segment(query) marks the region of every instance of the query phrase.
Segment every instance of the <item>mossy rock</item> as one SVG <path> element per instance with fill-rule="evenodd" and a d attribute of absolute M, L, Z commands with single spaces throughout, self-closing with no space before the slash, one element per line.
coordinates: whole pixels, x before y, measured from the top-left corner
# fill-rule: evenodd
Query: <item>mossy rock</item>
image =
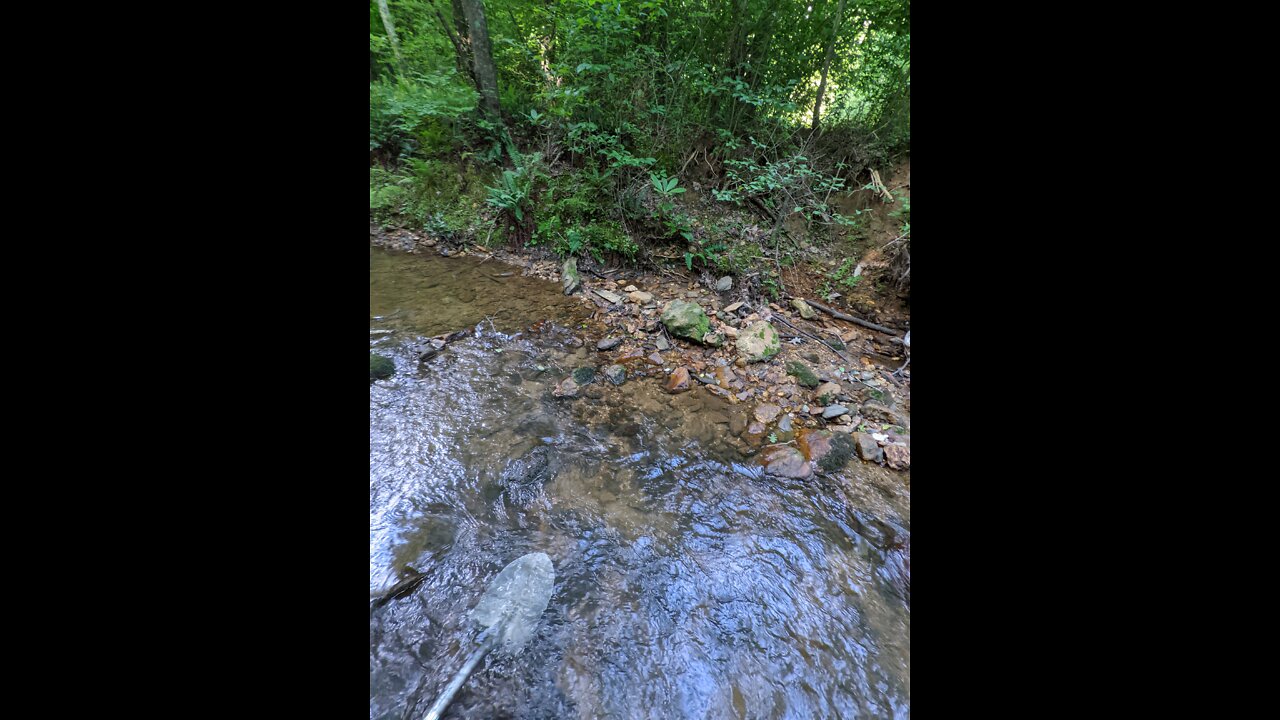
<path fill-rule="evenodd" d="M 578 367 L 572 373 L 572 377 L 576 384 L 580 386 L 584 386 L 594 382 L 596 375 L 596 370 L 592 367 Z"/>
<path fill-rule="evenodd" d="M 664 307 L 661 317 L 662 322 L 671 334 L 701 343 L 710 331 L 710 321 L 704 310 L 696 303 L 679 300 L 673 300 Z"/>
<path fill-rule="evenodd" d="M 392 360 L 384 356 L 374 353 L 370 353 L 370 382 L 379 379 L 385 379 L 391 377 L 395 371 L 395 366 Z"/>
<path fill-rule="evenodd" d="M 817 375 L 807 366 L 797 361 L 791 361 L 786 364 L 787 374 L 796 377 L 798 382 L 803 386 L 811 388 L 815 388 L 819 385 L 820 381 Z"/>
<path fill-rule="evenodd" d="M 833 472 L 844 467 L 854 455 L 856 450 L 856 445 L 849 435 L 842 433 L 835 433 L 831 439 L 831 449 L 819 462 L 820 468 L 828 472 Z"/>
<path fill-rule="evenodd" d="M 749 363 L 766 361 L 778 353 L 781 347 L 780 340 L 777 333 L 767 321 L 759 321 L 740 331 L 736 343 L 739 356 Z"/>

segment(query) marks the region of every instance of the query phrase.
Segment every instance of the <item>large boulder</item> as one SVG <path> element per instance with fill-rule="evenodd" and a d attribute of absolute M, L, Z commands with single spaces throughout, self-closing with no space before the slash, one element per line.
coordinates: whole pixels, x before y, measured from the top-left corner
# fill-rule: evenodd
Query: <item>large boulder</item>
<path fill-rule="evenodd" d="M 776 331 L 767 321 L 758 321 L 741 331 L 736 341 L 736 346 L 740 357 L 747 363 L 766 361 L 778 353 L 781 347 L 780 340 Z"/>
<path fill-rule="evenodd" d="M 710 330 L 710 320 L 703 309 L 696 303 L 679 300 L 672 300 L 664 308 L 661 316 L 661 320 L 671 334 L 701 343 Z"/>

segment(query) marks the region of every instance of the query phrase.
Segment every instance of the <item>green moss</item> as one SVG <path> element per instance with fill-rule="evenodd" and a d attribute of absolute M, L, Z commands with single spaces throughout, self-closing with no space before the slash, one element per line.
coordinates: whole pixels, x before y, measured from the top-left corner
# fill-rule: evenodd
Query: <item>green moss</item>
<path fill-rule="evenodd" d="M 377 379 L 384 379 L 389 377 L 394 373 L 395 369 L 393 361 L 386 357 L 374 353 L 370 353 L 370 381 Z"/>
<path fill-rule="evenodd" d="M 805 387 L 816 387 L 820 381 L 814 372 L 808 367 L 802 363 L 796 361 L 792 361 L 787 364 L 787 374 L 796 377 L 798 382 Z"/>
<path fill-rule="evenodd" d="M 833 472 L 844 467 L 853 456 L 855 451 L 855 444 L 847 434 L 841 433 L 835 433 L 831 440 L 831 450 L 819 462 L 820 468 L 828 472 Z"/>

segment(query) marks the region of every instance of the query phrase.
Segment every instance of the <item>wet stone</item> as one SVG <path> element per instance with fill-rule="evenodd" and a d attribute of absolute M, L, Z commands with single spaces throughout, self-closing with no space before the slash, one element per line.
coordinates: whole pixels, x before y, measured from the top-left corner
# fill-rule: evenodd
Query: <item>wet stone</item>
<path fill-rule="evenodd" d="M 612 349 L 621 343 L 623 339 L 614 337 L 616 338 L 608 338 L 600 340 L 597 344 L 597 349 L 603 351 Z"/>
<path fill-rule="evenodd" d="M 798 449 L 786 445 L 771 447 L 765 450 L 762 458 L 765 464 L 765 471 L 772 475 L 790 478 L 807 478 L 813 473 L 810 463 Z"/>
<path fill-rule="evenodd" d="M 689 372 L 685 367 L 680 367 L 671 373 L 666 383 L 665 388 L 667 392 L 672 393 L 684 392 L 690 389 L 690 377 Z"/>
<path fill-rule="evenodd" d="M 615 386 L 623 384 L 626 378 L 626 371 L 623 366 L 614 364 L 609 366 L 604 369 L 603 373 L 608 380 Z"/>
<path fill-rule="evenodd" d="M 594 382 L 596 374 L 595 368 L 591 367 L 581 367 L 575 369 L 572 373 L 572 379 L 580 386 L 584 386 Z"/>

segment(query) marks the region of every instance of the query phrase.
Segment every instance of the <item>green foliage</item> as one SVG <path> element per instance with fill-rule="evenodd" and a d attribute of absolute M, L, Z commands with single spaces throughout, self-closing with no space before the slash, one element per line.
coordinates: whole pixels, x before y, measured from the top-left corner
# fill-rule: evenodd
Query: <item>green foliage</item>
<path fill-rule="evenodd" d="M 638 241 L 682 244 L 684 264 L 737 273 L 761 259 L 760 237 L 771 237 L 770 254 L 779 255 L 781 232 L 738 239 L 697 226 L 690 215 L 705 199 L 792 223 L 799 215 L 808 229 L 849 227 L 858 221 L 833 211 L 830 196 L 847 191 L 845 182 L 870 166 L 881 167 L 910 143 L 910 4 L 901 0 L 856 0 L 848 4 L 832 46 L 835 50 L 824 97 L 821 133 L 808 134 L 817 87 L 835 19 L 836 2 L 707 2 L 699 0 L 490 0 L 484 4 L 505 121 L 499 123 L 476 110 L 478 97 L 450 38 L 458 29 L 451 2 L 396 0 L 390 6 L 404 62 L 396 62 L 375 3 L 370 3 L 370 160 L 387 173 L 371 177 L 370 206 L 375 217 L 403 216 L 457 233 L 476 224 L 477 203 L 501 209 L 520 240 L 552 248 L 561 255 L 635 256 Z M 488 166 L 487 190 L 425 172 L 412 162 L 459 156 L 469 167 Z M 518 150 L 539 149 L 549 165 L 541 175 L 529 168 Z M 763 289 L 778 297 L 778 278 L 762 275 Z M 903 228 L 909 231 L 909 204 L 904 203 Z M 695 180 L 708 195 L 695 200 Z"/>
<path fill-rule="evenodd" d="M 515 171 L 506 170 L 502 172 L 501 181 L 498 186 L 488 188 L 489 195 L 486 201 L 489 205 L 509 212 L 519 221 L 523 220 L 524 206 L 528 203 L 533 186 L 534 178 L 522 168 Z"/>
<path fill-rule="evenodd" d="M 403 80 L 370 83 L 370 154 L 386 163 L 401 163 L 418 151 L 435 152 L 448 149 L 453 142 L 457 119 L 476 108 L 479 94 L 461 83 L 455 72 L 448 72 L 420 77 L 415 81 Z"/>
<path fill-rule="evenodd" d="M 397 221 L 419 227 L 436 237 L 452 237 L 459 234 L 468 235 L 479 221 L 478 211 L 484 199 L 490 171 L 439 160 L 410 158 L 400 170 L 389 171 L 377 166 L 370 167 L 370 209 L 373 217 L 382 222 Z"/>
<path fill-rule="evenodd" d="M 828 273 L 819 293 L 824 298 L 829 297 L 833 289 L 832 285 L 849 289 L 855 288 L 863 276 L 852 274 L 856 267 L 856 261 L 851 258 L 846 258 L 839 268 L 833 272 Z"/>

